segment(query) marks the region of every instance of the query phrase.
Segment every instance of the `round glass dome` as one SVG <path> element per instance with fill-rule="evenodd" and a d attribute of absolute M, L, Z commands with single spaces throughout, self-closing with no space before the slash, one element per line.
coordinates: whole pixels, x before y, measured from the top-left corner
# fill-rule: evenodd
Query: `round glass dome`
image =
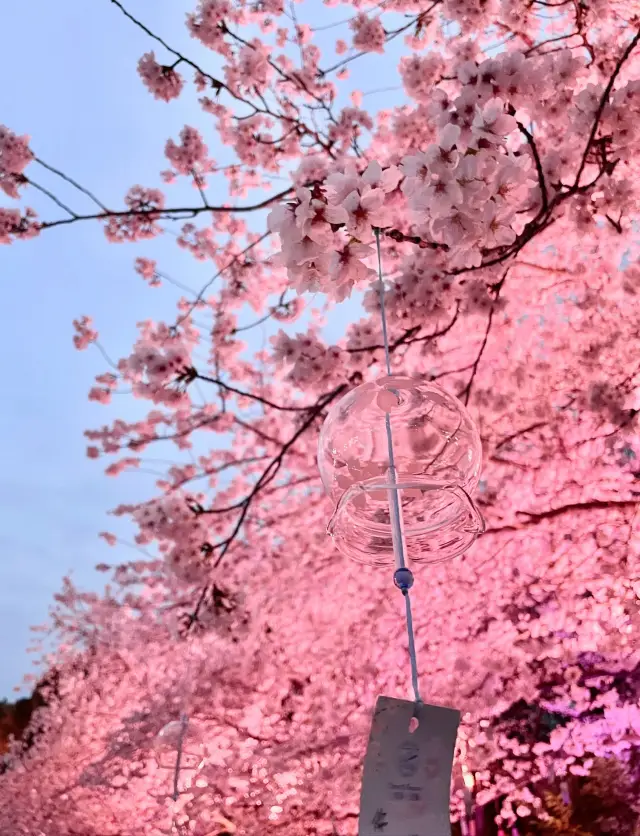
<path fill-rule="evenodd" d="M 351 390 L 331 408 L 320 433 L 318 462 L 323 485 L 334 501 L 335 511 L 328 528 L 338 550 L 358 562 L 373 564 L 393 564 L 394 558 L 390 512 L 390 492 L 394 486 L 389 464 L 387 421 L 392 432 L 395 487 L 399 492 L 403 523 L 403 534 L 408 560 L 418 562 L 437 563 L 463 553 L 484 529 L 483 519 L 470 497 L 479 482 L 482 454 L 479 433 L 466 408 L 459 400 L 428 380 L 395 375 L 384 377 Z"/>
<path fill-rule="evenodd" d="M 167 723 L 160 731 L 155 739 L 155 749 L 156 761 L 161 768 L 174 769 L 179 751 L 180 754 L 180 767 L 185 770 L 193 770 L 199 768 L 206 758 L 206 749 L 201 731 L 198 725 L 189 720 L 178 720 Z"/>

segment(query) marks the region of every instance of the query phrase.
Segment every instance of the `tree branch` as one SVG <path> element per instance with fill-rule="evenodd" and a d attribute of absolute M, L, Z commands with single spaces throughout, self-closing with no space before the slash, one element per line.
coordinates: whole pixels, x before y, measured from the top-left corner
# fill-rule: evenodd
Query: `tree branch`
<path fill-rule="evenodd" d="M 458 397 L 464 401 L 465 406 L 468 405 L 472 387 L 481 360 L 487 344 L 492 324 L 495 307 L 493 305 L 490 309 L 484 336 L 479 352 L 472 366 L 472 372 L 468 382 Z"/>
<path fill-rule="evenodd" d="M 517 122 L 518 127 L 521 133 L 525 136 L 533 154 L 535 162 L 542 201 L 542 211 L 546 213 L 548 209 L 548 194 L 542 165 L 538 150 L 532 133 L 521 123 Z"/>
<path fill-rule="evenodd" d="M 84 194 L 88 197 L 105 212 L 109 211 L 105 205 L 91 192 L 82 186 L 72 178 L 54 167 L 45 162 L 36 156 L 33 158 L 35 162 L 52 173 L 58 176 Z"/>
<path fill-rule="evenodd" d="M 403 344 L 409 345 L 418 342 L 423 342 L 440 337 L 448 333 L 455 324 L 458 318 L 460 307 L 457 302 L 454 315 L 450 322 L 440 330 L 419 337 L 414 335 L 419 333 L 422 327 L 421 325 L 407 329 L 403 335 L 390 344 L 389 349 L 392 352 Z M 377 344 L 345 350 L 349 353 L 362 353 L 367 351 L 384 350 L 384 345 L 380 344 Z"/>
<path fill-rule="evenodd" d="M 496 452 L 505 445 L 516 438 L 540 428 L 546 425 L 547 421 L 538 421 L 520 430 L 514 432 L 500 440 L 500 442 L 496 445 L 495 450 Z"/>
<path fill-rule="evenodd" d="M 288 452 L 313 423 L 323 410 L 347 388 L 347 384 L 341 384 L 319 400 L 309 415 L 288 441 L 283 444 L 280 451 L 265 469 L 247 497 L 240 504 L 242 509 L 230 536 L 211 547 L 212 552 L 219 551 L 218 557 L 213 565 L 214 570 L 218 568 L 235 539 L 239 533 L 246 518 L 252 501 L 259 492 L 274 479 L 279 471 Z M 208 584 L 203 588 L 193 611 L 187 617 L 187 629 L 189 629 L 197 622 L 199 613 L 205 601 L 210 588 Z"/>
<path fill-rule="evenodd" d="M 71 218 L 48 222 L 44 222 L 39 225 L 39 229 L 48 229 L 81 221 L 96 220 L 107 220 L 113 218 L 148 218 L 152 221 L 164 220 L 184 220 L 195 217 L 205 212 L 220 213 L 246 213 L 263 209 L 292 193 L 293 186 L 256 204 L 245 206 L 229 206 L 219 205 L 215 206 L 207 205 L 195 207 L 179 207 L 167 209 L 150 209 L 111 211 L 82 215 L 75 215 Z"/>
<path fill-rule="evenodd" d="M 214 89 L 219 90 L 224 89 L 231 95 L 238 100 L 251 106 L 251 103 L 237 96 L 225 83 L 205 72 L 194 62 L 173 48 L 165 41 L 153 32 L 145 25 L 130 13 L 119 0 L 110 0 L 122 13 L 126 17 L 139 28 L 148 36 L 162 46 L 177 59 L 177 63 L 183 63 L 189 66 L 205 78 L 209 80 Z"/>
<path fill-rule="evenodd" d="M 579 182 L 587 161 L 588 155 L 598 130 L 602 116 L 615 82 L 623 66 L 640 40 L 640 30 L 638 30 L 621 57 L 617 62 L 613 72 L 605 89 L 601 97 L 595 116 L 591 131 L 585 148 L 581 160 L 572 189 L 576 191 L 579 187 Z"/>
<path fill-rule="evenodd" d="M 485 534 L 498 533 L 504 531 L 516 531 L 536 524 L 547 519 L 553 519 L 566 513 L 583 511 L 602 510 L 616 508 L 634 507 L 640 504 L 640 499 L 636 500 L 593 500 L 582 502 L 571 503 L 541 512 L 516 511 L 516 515 L 527 518 L 519 523 L 500 525 L 486 529 Z"/>
<path fill-rule="evenodd" d="M 279 404 L 255 394 L 238 389 L 231 385 L 219 379 L 210 377 L 199 373 L 195 368 L 190 368 L 184 372 L 184 380 L 188 383 L 196 379 L 215 384 L 225 390 L 238 396 L 253 400 L 280 411 L 297 412 L 307 412 L 315 408 L 316 405 L 300 406 L 288 406 Z"/>

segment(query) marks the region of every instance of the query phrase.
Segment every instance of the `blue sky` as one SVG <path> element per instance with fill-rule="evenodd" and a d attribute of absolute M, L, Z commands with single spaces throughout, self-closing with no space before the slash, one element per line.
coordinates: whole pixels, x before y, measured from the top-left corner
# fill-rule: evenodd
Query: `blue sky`
<path fill-rule="evenodd" d="M 137 248 L 108 245 L 100 228 L 87 224 L 55 230 L 34 241 L 2 248 L 0 255 L 5 317 L 1 343 L 5 358 L 3 410 L 0 414 L 0 695 L 8 695 L 28 668 L 29 624 L 43 622 L 52 596 L 68 569 L 83 585 L 96 585 L 95 563 L 114 560 L 114 553 L 96 537 L 99 530 L 113 527 L 104 513 L 119 502 L 137 498 L 152 487 L 143 474 L 110 481 L 99 465 L 86 459 L 83 430 L 107 422 L 107 412 L 86 399 L 92 377 L 106 366 L 96 351 L 76 352 L 72 344 L 72 320 L 81 314 L 93 315 L 112 356 L 123 356 L 135 337 L 135 323 L 142 318 L 168 316 L 172 295 L 150 291 L 131 269 Z M 135 75 L 135 63 L 146 47 L 145 39 L 122 19 L 108 1 L 88 4 L 82 0 L 53 4 L 39 0 L 32 7 L 14 3 L 3 12 L 7 32 L 29 31 L 28 52 L 23 37 L 5 38 L 4 61 L 13 68 L 10 98 L 4 96 L 1 119 L 16 132 L 30 134 L 37 155 L 93 189 L 104 200 L 117 206 L 129 184 L 157 182 L 165 137 L 176 134 L 190 115 L 187 104 L 162 108 L 147 94 Z M 169 241 L 159 244 L 167 271 L 198 271 Z M 47 217 L 59 216 L 57 208 L 30 196 L 30 202 Z M 157 23 L 169 28 L 169 16 L 162 11 L 172 4 L 157 3 Z M 125 416 L 134 405 L 122 399 L 121 410 Z M 32 178 L 52 183 L 32 170 Z"/>
<path fill-rule="evenodd" d="M 117 415 L 128 419 L 139 413 L 140 404 L 123 395 L 111 412 L 86 400 L 94 374 L 107 370 L 97 351 L 76 352 L 72 345 L 72 320 L 86 313 L 93 317 L 111 357 L 126 356 L 136 335 L 135 323 L 142 319 L 171 317 L 176 294 L 170 286 L 151 291 L 132 269 L 136 255 L 155 257 L 164 271 L 197 290 L 207 281 L 212 270 L 179 250 L 170 236 L 147 244 L 128 246 L 109 245 L 98 225 L 82 224 L 51 230 L 36 240 L 0 248 L 4 319 L 2 333 L 4 408 L 0 414 L 0 696 L 10 696 L 31 664 L 25 650 L 30 640 L 29 625 L 43 622 L 52 597 L 69 569 L 79 585 L 96 587 L 103 579 L 94 572 L 96 562 L 112 562 L 119 557 L 96 536 L 100 530 L 124 531 L 106 512 L 117 504 L 153 494 L 153 477 L 136 473 L 113 480 L 103 475 L 101 464 L 86 459 L 84 429 L 104 424 Z M 175 137 L 186 122 L 201 128 L 216 160 L 228 160 L 228 151 L 219 147 L 201 114 L 193 92 L 168 106 L 151 98 L 135 72 L 139 56 L 153 47 L 159 60 L 166 57 L 107 0 L 66 0 L 61 4 L 36 0 L 29 4 L 11 4 L 3 10 L 4 31 L 16 35 L 3 40 L 3 60 L 12 77 L 2 103 L 2 122 L 18 133 L 29 133 L 36 154 L 95 192 L 104 201 L 116 207 L 131 184 L 158 185 L 166 138 Z M 183 16 L 196 2 L 160 0 L 150 6 L 142 0 L 130 0 L 128 8 L 179 49 L 217 70 L 217 58 L 189 38 Z M 326 9 L 318 0 L 298 7 L 298 19 L 312 24 L 345 19 L 347 8 Z M 367 56 L 354 64 L 353 85 L 366 91 L 380 77 L 378 56 Z M 31 192 L 28 202 L 46 218 L 58 217 L 60 210 Z M 348 305 L 335 314 L 330 331 L 338 333 L 355 310 Z M 376 94 L 375 107 L 397 104 L 400 92 Z M 74 201 L 74 208 L 89 210 L 91 205 L 74 197 L 68 188 L 55 188 L 58 195 Z M 344 26 L 325 33 L 328 45 L 349 33 Z M 32 166 L 27 174 L 49 187 L 55 182 Z M 119 556 L 123 560 L 135 556 L 125 549 Z"/>

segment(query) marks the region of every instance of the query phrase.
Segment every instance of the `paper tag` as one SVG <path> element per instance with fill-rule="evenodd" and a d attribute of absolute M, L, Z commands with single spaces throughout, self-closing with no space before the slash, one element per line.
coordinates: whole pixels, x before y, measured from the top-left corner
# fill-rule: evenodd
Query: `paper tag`
<path fill-rule="evenodd" d="M 452 768 L 460 713 L 455 710 L 381 696 L 377 701 L 364 766 L 360 805 L 358 836 L 451 836 L 449 804 Z M 410 730 L 417 721 L 415 731 Z"/>

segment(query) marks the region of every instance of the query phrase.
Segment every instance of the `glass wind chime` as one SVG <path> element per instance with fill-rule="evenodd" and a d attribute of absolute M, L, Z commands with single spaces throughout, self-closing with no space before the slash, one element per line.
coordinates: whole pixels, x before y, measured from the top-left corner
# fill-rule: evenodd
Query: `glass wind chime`
<path fill-rule="evenodd" d="M 173 721 L 165 725 L 157 735 L 155 749 L 156 761 L 159 768 L 170 772 L 171 786 L 171 797 L 173 801 L 177 801 L 180 794 L 190 788 L 196 775 L 205 763 L 206 757 L 206 751 L 199 728 L 189 717 L 187 713 L 183 712 L 179 720 Z"/>
<path fill-rule="evenodd" d="M 171 818 L 171 825 L 167 831 L 159 831 L 171 836 L 187 836 L 191 832 L 188 826 L 189 818 L 180 807 L 179 801 L 182 796 L 193 793 L 196 787 L 206 785 L 206 780 L 201 784 L 203 770 L 210 762 L 210 751 L 202 728 L 190 711 L 194 685 L 198 677 L 198 666 L 187 648 L 187 655 L 183 659 L 184 667 L 175 681 L 179 691 L 174 703 L 177 709 L 177 719 L 172 720 L 162 727 L 153 742 L 153 752 L 161 786 L 152 794 L 165 805 L 167 801 L 174 802 L 168 808 Z M 174 639 L 178 639 L 179 635 L 176 627 L 170 627 L 169 631 Z"/>
<path fill-rule="evenodd" d="M 436 564 L 461 555 L 484 530 L 484 522 L 471 497 L 480 477 L 482 453 L 479 432 L 463 403 L 427 379 L 392 374 L 385 308 L 379 230 L 375 230 L 378 260 L 380 303 L 386 375 L 353 389 L 331 408 L 319 436 L 318 464 L 323 484 L 334 502 L 334 512 L 327 529 L 339 551 L 357 562 L 373 565 L 396 565 L 392 580 L 404 597 L 414 701 L 378 697 L 365 760 L 360 805 L 359 836 L 450 836 L 449 809 L 450 780 L 460 715 L 456 710 L 424 704 L 420 694 L 410 595 L 415 578 L 407 562 Z M 191 785 L 208 757 L 198 728 L 183 709 L 180 719 L 167 724 L 156 738 L 157 767 L 170 773 L 173 801 Z"/>
<path fill-rule="evenodd" d="M 378 260 L 380 306 L 387 375 L 354 388 L 331 408 L 320 433 L 318 459 L 321 479 L 336 508 L 327 529 L 339 551 L 357 562 L 375 565 L 396 565 L 392 581 L 404 595 L 414 701 L 378 697 L 364 766 L 358 836 L 450 836 L 449 799 L 452 766 L 460 716 L 458 711 L 424 704 L 420 695 L 410 596 L 415 577 L 407 563 L 438 563 L 461 555 L 484 530 L 484 522 L 471 497 L 479 481 L 482 455 L 480 435 L 464 404 L 434 383 L 420 378 L 392 374 L 386 318 L 379 231 L 375 230 Z"/>

